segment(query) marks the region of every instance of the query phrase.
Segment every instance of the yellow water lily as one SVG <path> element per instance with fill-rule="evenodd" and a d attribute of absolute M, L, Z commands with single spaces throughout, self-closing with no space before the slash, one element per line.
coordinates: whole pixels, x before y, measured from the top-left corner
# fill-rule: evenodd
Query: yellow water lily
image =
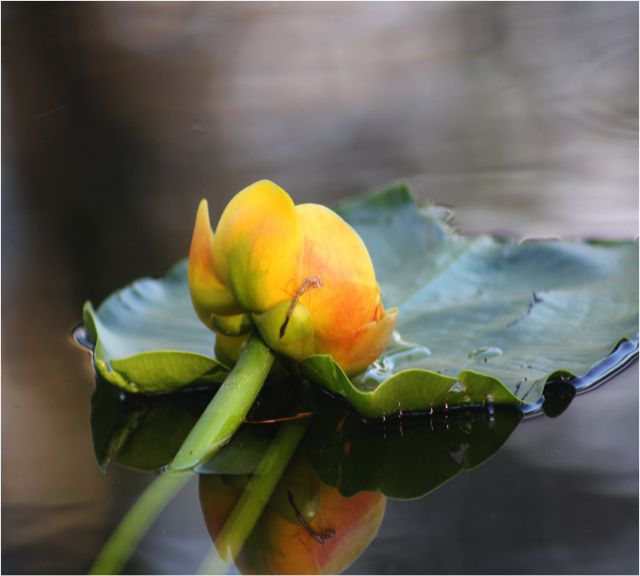
<path fill-rule="evenodd" d="M 372 263 L 365 245 L 355 231 L 332 210 L 317 204 L 295 205 L 287 193 L 273 182 L 262 180 L 242 190 L 227 204 L 214 233 L 211 227 L 206 199 L 199 204 L 189 256 L 189 286 L 194 307 L 201 320 L 220 335 L 219 343 L 228 343 L 231 351 L 255 325 L 268 346 L 277 352 L 299 361 L 313 354 L 330 354 L 349 375 L 363 370 L 384 351 L 395 325 L 398 309 L 384 310 Z"/>

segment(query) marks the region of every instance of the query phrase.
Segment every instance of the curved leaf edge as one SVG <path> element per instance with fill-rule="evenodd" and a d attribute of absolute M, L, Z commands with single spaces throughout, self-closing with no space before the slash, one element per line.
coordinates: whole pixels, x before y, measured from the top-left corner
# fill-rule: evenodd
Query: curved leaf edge
<path fill-rule="evenodd" d="M 356 210 L 361 206 L 372 207 L 383 209 L 391 207 L 395 209 L 406 207 L 415 210 L 422 218 L 430 216 L 434 217 L 443 232 L 453 239 L 460 239 L 464 238 L 456 224 L 452 210 L 447 207 L 434 203 L 427 199 L 421 199 L 416 196 L 408 183 L 399 179 L 386 186 L 379 187 L 372 192 L 366 192 L 348 197 L 334 205 L 333 209 L 341 216 L 349 220 L 348 216 L 351 211 Z M 480 236 L 489 236 L 498 239 L 495 235 L 484 234 Z"/>
<path fill-rule="evenodd" d="M 521 407 L 525 404 L 498 380 L 492 376 L 469 370 L 461 371 L 457 378 L 443 375 L 429 370 L 415 368 L 403 370 L 382 381 L 375 389 L 368 391 L 357 387 L 347 376 L 339 365 L 328 355 L 313 355 L 302 362 L 303 374 L 310 380 L 323 387 L 330 392 L 347 400 L 364 419 L 380 419 L 403 413 L 411 413 L 462 407 L 475 407 L 489 404 L 508 405 Z"/>
<path fill-rule="evenodd" d="M 113 358 L 109 360 L 103 349 L 99 331 L 100 321 L 91 302 L 87 300 L 83 307 L 83 323 L 94 344 L 92 352 L 93 365 L 97 373 L 109 383 L 129 393 L 136 394 L 161 394 L 193 387 L 199 384 L 220 384 L 231 369 L 213 357 L 193 352 L 177 350 L 152 350 L 121 358 Z M 169 354 L 175 362 L 176 359 L 200 366 L 195 375 L 186 381 L 161 382 L 156 377 L 148 381 L 143 378 L 136 379 L 130 376 L 137 372 L 136 368 L 140 365 L 156 361 Z M 178 264 L 170 269 L 168 275 L 172 275 Z"/>
<path fill-rule="evenodd" d="M 634 338 L 622 337 L 612 347 L 608 355 L 583 374 L 579 375 L 564 369 L 558 369 L 548 375 L 538 386 L 540 392 L 534 400 L 527 402 L 517 396 L 495 377 L 479 372 L 468 370 L 461 371 L 457 378 L 443 375 L 429 370 L 415 368 L 403 370 L 385 379 L 373 390 L 363 390 L 353 383 L 338 364 L 328 355 L 312 355 L 301 363 L 303 374 L 310 380 L 333 394 L 343 398 L 365 419 L 379 419 L 403 413 L 415 413 L 452 408 L 485 407 L 489 404 L 515 406 L 526 415 L 535 412 L 542 407 L 544 387 L 559 380 L 571 383 L 580 391 L 586 391 L 615 375 L 638 357 L 638 335 Z M 427 389 L 416 395 L 411 394 L 404 402 L 396 399 L 403 396 L 402 389 L 410 389 L 416 385 Z M 396 393 L 399 387 L 401 394 Z M 630 346 L 623 345 L 630 342 Z"/>

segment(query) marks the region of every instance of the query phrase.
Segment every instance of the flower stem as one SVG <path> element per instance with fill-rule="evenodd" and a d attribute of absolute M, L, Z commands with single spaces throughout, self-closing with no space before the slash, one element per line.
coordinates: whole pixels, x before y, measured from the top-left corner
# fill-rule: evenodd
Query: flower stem
<path fill-rule="evenodd" d="M 169 466 L 168 470 L 180 471 L 190 469 L 214 455 L 220 448 L 226 444 L 243 422 L 260 391 L 274 362 L 274 356 L 258 335 L 253 334 L 249 339 L 236 364 L 193 428 Z"/>
<path fill-rule="evenodd" d="M 119 574 L 129 559 L 131 555 L 151 525 L 165 507 L 179 491 L 193 476 L 192 474 L 162 474 L 150 484 L 124 517 L 103 547 L 89 570 L 89 574 Z"/>

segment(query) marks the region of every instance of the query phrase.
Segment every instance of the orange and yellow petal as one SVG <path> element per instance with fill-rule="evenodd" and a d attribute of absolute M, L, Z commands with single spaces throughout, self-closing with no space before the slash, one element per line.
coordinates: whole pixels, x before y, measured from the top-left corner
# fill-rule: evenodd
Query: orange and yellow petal
<path fill-rule="evenodd" d="M 341 340 L 352 335 L 361 327 L 376 319 L 376 312 L 380 304 L 380 292 L 371 260 L 365 245 L 356 232 L 334 212 L 324 206 L 313 204 L 303 204 L 296 207 L 304 235 L 304 258 L 297 284 L 301 285 L 307 278 L 318 278 L 322 285 L 305 291 L 300 300 L 310 311 L 313 318 L 315 334 L 320 338 Z"/>
<path fill-rule="evenodd" d="M 217 227 L 213 245 L 213 254 L 217 266 L 216 270 L 221 281 L 230 287 L 238 301 L 245 310 L 260 313 L 287 299 L 295 292 L 294 281 L 298 274 L 302 257 L 302 231 L 294 203 L 284 190 L 269 180 L 262 180 L 242 190 L 228 204 L 221 217 Z"/>
<path fill-rule="evenodd" d="M 355 332 L 351 338 L 339 340 L 333 339 L 317 339 L 318 353 L 330 354 L 333 358 L 343 369 L 347 375 L 354 375 L 363 371 L 383 353 L 391 337 L 397 321 L 398 309 L 394 308 L 386 311 L 382 317 L 363 326 Z"/>
<path fill-rule="evenodd" d="M 199 205 L 189 253 L 188 280 L 193 305 L 199 317 L 208 327 L 212 329 L 211 314 L 231 314 L 240 313 L 241 309 L 230 290 L 223 285 L 217 277 L 213 251 L 213 234 L 210 224 L 207 200 L 202 200 Z"/>
<path fill-rule="evenodd" d="M 242 335 L 255 324 L 268 345 L 276 351 L 299 361 L 313 354 L 330 354 L 350 375 L 362 371 L 384 351 L 395 326 L 397 310 L 383 312 L 380 291 L 368 251 L 358 234 L 337 214 L 322 205 L 304 204 L 296 207 L 285 191 L 270 181 L 262 180 L 244 189 L 231 200 L 221 216 L 215 235 L 211 229 L 206 201 L 199 206 L 189 258 L 189 284 L 195 309 L 202 320 L 219 334 L 216 347 L 223 359 L 235 361 L 246 340 Z"/>

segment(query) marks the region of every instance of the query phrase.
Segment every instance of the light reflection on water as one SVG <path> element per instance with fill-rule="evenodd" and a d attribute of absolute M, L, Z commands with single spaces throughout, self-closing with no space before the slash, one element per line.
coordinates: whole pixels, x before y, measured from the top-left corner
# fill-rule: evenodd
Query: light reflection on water
<path fill-rule="evenodd" d="M 102 476 L 92 454 L 88 408 L 94 384 L 88 361 L 68 344 L 67 331 L 77 322 L 84 299 L 98 300 L 135 277 L 160 274 L 186 253 L 195 205 L 203 195 L 218 212 L 232 194 L 253 180 L 266 177 L 279 181 L 297 200 L 330 202 L 401 178 L 409 180 L 420 197 L 453 207 L 458 225 L 466 232 L 504 231 L 523 236 L 635 237 L 638 229 L 638 155 L 637 132 L 638 50 L 637 4 L 625 3 L 294 5 L 221 3 L 170 5 L 5 6 L 3 12 L 3 239 L 2 450 L 3 564 L 7 572 L 82 572 L 149 478 L 116 468 Z M 560 419 L 532 421 L 518 428 L 503 451 L 487 465 L 448 484 L 426 499 L 407 503 L 390 500 L 379 536 L 350 572 L 638 572 L 637 477 L 637 365 L 601 389 L 578 399 Z M 189 487 L 160 519 L 128 569 L 132 572 L 193 572 L 210 546 L 193 487 Z"/>

